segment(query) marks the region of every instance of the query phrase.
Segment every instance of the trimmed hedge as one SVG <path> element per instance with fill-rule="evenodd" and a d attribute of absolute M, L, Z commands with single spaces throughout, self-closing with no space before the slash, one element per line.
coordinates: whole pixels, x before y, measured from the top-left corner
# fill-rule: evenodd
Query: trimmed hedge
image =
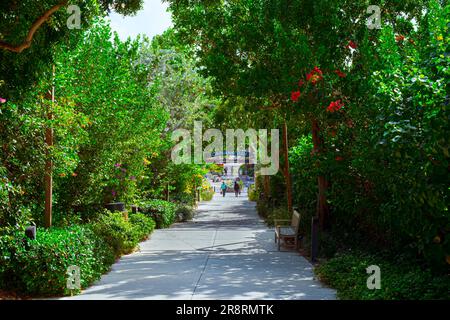
<path fill-rule="evenodd" d="M 71 227 L 44 229 L 38 228 L 36 240 L 29 240 L 20 232 L 11 232 L 0 235 L 0 288 L 36 296 L 65 295 L 72 293 L 77 293 L 77 289 L 71 292 L 67 289 L 67 268 L 72 265 L 80 267 L 81 287 L 85 288 L 98 279 L 105 273 L 120 255 L 132 251 L 140 241 L 148 237 L 155 227 L 155 222 L 143 214 L 131 214 L 127 222 L 121 213 L 108 213 L 100 215 L 99 220 L 92 224 L 71 226 Z"/>
<path fill-rule="evenodd" d="M 81 281 L 81 288 L 86 287 L 94 281 L 100 278 L 101 274 L 107 271 L 114 261 L 114 257 L 109 247 L 97 237 L 89 226 L 74 226 L 66 228 L 38 229 L 36 240 L 26 239 L 22 234 L 14 233 L 0 237 L 0 278 L 3 287 L 32 295 L 54 295 L 69 294 L 67 287 L 67 270 L 69 266 L 74 265 L 80 267 Z"/>
<path fill-rule="evenodd" d="M 176 214 L 176 204 L 164 200 L 155 199 L 151 200 L 147 200 L 139 203 L 139 207 L 140 211 L 154 219 L 157 228 L 166 228 L 175 222 Z"/>
<path fill-rule="evenodd" d="M 148 238 L 149 234 L 151 234 L 155 228 L 156 224 L 154 220 L 144 214 L 140 213 L 134 213 L 136 214 L 131 214 L 129 217 L 129 221 L 134 229 L 134 231 L 136 235 L 139 242 L 144 240 Z"/>
<path fill-rule="evenodd" d="M 431 300 L 450 300 L 450 277 L 445 274 L 436 274 L 429 270 L 420 268 L 415 261 L 411 261 L 408 259 L 401 260 L 400 258 L 395 262 L 379 256 L 358 252 L 351 252 L 335 256 L 315 269 L 316 273 L 322 281 L 336 289 L 339 299 L 366 300 Z M 369 290 L 367 287 L 367 280 L 370 275 L 366 273 L 366 268 L 371 265 L 376 265 L 380 267 L 381 289 Z"/>
<path fill-rule="evenodd" d="M 129 221 L 125 220 L 121 212 L 107 212 L 101 216 L 92 226 L 95 233 L 105 241 L 110 246 L 116 257 L 132 252 L 138 243 L 140 241 L 144 239 L 153 231 L 155 224 L 152 219 L 142 214 L 132 214 L 129 219 Z"/>

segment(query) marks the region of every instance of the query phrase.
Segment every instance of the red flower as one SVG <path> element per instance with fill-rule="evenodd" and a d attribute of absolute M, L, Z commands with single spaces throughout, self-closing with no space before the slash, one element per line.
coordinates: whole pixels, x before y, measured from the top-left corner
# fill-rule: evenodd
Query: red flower
<path fill-rule="evenodd" d="M 352 41 L 349 41 L 348 45 L 346 47 L 348 50 L 349 48 L 356 49 L 358 47 L 356 43 Z"/>
<path fill-rule="evenodd" d="M 338 161 L 342 161 L 343 159 L 344 158 L 340 156 L 336 156 L 335 160 Z"/>
<path fill-rule="evenodd" d="M 321 75 L 323 74 L 321 70 L 316 66 L 315 66 L 313 70 L 315 72 Z"/>
<path fill-rule="evenodd" d="M 404 40 L 405 40 L 405 36 L 404 36 L 400 34 L 395 36 L 395 40 L 398 42 L 400 42 Z"/>
<path fill-rule="evenodd" d="M 298 87 L 302 87 L 304 85 L 304 81 L 302 80 L 300 80 L 298 85 L 300 86 Z"/>
<path fill-rule="evenodd" d="M 335 112 L 340 110 L 344 105 L 341 101 L 342 100 L 338 100 L 330 103 L 330 105 L 326 108 L 327 112 Z"/>
<path fill-rule="evenodd" d="M 346 74 L 341 71 L 342 70 L 337 69 L 336 71 L 335 69 L 335 72 L 339 77 L 344 78 L 346 77 Z"/>
<path fill-rule="evenodd" d="M 300 91 L 294 91 L 291 93 L 291 97 L 292 101 L 297 102 L 301 94 Z"/>
<path fill-rule="evenodd" d="M 310 73 L 306 75 L 306 80 L 309 81 L 314 85 L 319 81 L 320 81 L 323 79 L 322 75 L 323 75 L 322 71 L 316 66 Z"/>

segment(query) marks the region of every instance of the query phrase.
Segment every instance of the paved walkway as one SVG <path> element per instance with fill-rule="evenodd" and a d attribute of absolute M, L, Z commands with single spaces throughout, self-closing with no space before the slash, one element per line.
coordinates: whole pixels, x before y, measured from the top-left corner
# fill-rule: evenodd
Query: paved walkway
<path fill-rule="evenodd" d="M 200 204 L 194 222 L 176 224 L 168 229 L 156 230 L 148 240 L 140 244 L 140 251 L 124 257 L 112 267 L 112 271 L 105 275 L 94 285 L 86 290 L 80 295 L 68 299 L 206 299 L 335 299 L 335 291 L 324 287 L 314 278 L 311 264 L 296 252 L 278 252 L 274 243 L 274 229 L 268 229 L 258 217 L 254 203 L 248 201 L 246 193 L 237 198 L 231 193 L 224 198 L 217 193 L 212 201 Z"/>

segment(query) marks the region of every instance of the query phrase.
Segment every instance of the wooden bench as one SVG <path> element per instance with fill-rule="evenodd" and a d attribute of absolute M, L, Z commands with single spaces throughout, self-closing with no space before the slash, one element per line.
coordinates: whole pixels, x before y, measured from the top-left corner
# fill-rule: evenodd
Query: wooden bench
<path fill-rule="evenodd" d="M 285 246 L 293 246 L 287 242 L 292 242 L 296 251 L 298 248 L 300 233 L 299 235 L 300 213 L 294 209 L 291 220 L 279 219 L 274 219 L 275 225 L 275 241 L 278 245 L 279 252 L 281 247 L 282 241 Z"/>

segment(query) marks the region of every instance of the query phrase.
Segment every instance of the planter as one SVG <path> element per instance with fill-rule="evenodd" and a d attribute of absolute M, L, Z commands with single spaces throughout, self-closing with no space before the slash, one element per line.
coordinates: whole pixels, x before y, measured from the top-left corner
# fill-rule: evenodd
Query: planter
<path fill-rule="evenodd" d="M 121 202 L 117 202 L 115 203 L 109 203 L 105 205 L 105 208 L 112 212 L 124 212 L 125 210 L 125 204 Z"/>

